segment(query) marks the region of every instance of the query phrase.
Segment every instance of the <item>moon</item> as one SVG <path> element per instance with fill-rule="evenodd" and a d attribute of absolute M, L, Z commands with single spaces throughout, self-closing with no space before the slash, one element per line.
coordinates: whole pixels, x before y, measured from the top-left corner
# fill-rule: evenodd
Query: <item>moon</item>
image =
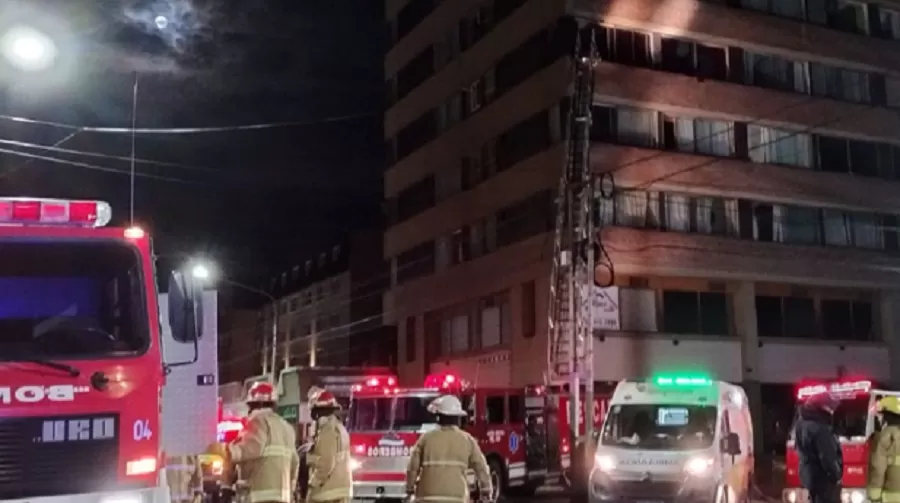
<path fill-rule="evenodd" d="M 168 24 L 168 20 L 164 15 L 160 15 L 155 18 L 154 22 L 158 29 L 162 30 L 166 28 Z"/>

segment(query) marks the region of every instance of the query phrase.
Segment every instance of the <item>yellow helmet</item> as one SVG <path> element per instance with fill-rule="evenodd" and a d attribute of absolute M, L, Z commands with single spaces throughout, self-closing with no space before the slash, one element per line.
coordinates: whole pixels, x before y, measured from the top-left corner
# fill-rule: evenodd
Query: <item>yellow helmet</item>
<path fill-rule="evenodd" d="M 900 399 L 895 396 L 887 396 L 877 401 L 877 410 L 880 412 L 886 412 L 898 415 L 900 415 Z"/>

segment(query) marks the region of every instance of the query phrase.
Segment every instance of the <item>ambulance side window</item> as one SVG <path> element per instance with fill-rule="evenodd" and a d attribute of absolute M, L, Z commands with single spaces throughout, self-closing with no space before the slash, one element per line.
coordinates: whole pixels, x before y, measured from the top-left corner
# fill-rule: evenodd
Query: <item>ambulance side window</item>
<path fill-rule="evenodd" d="M 719 441 L 722 448 L 724 450 L 726 439 L 731 432 L 732 431 L 731 426 L 730 415 L 727 409 L 723 409 L 721 414 L 720 431 L 720 437 Z"/>
<path fill-rule="evenodd" d="M 505 396 L 488 396 L 485 401 L 486 407 L 486 424 L 504 424 L 506 419 L 505 408 L 506 403 Z"/>

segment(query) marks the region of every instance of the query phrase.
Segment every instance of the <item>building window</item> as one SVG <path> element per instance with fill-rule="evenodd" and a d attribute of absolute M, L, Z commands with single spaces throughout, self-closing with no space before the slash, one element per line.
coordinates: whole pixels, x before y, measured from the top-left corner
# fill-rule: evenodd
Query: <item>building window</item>
<path fill-rule="evenodd" d="M 498 246 L 506 246 L 551 230 L 553 223 L 553 198 L 550 191 L 542 191 L 503 209 L 497 213 L 496 233 Z"/>
<path fill-rule="evenodd" d="M 619 142 L 631 145 L 650 147 L 656 146 L 657 142 L 658 120 L 658 114 L 654 111 L 643 110 L 624 107 L 616 109 L 616 135 Z"/>
<path fill-rule="evenodd" d="M 879 6 L 879 29 L 881 34 L 885 36 L 896 40 L 900 39 L 900 12 Z"/>
<path fill-rule="evenodd" d="M 470 315 L 461 308 L 455 308 L 442 313 L 440 344 L 441 349 L 440 355 L 451 355 L 465 352 L 470 349 Z"/>
<path fill-rule="evenodd" d="M 807 93 L 809 89 L 805 63 L 793 61 L 778 56 L 759 54 L 748 51 L 744 53 L 744 83 L 771 89 Z"/>
<path fill-rule="evenodd" d="M 668 71 L 712 79 L 726 80 L 728 71 L 726 49 L 721 47 L 714 47 L 688 41 L 663 37 L 661 45 L 661 53 L 662 57 L 661 68 Z"/>
<path fill-rule="evenodd" d="M 835 67 L 819 63 L 810 63 L 811 86 L 813 95 L 860 103 L 871 103 L 871 98 L 869 90 L 869 75 L 864 72 Z"/>
<path fill-rule="evenodd" d="M 608 27 L 598 27 L 596 37 L 598 51 L 602 59 L 631 66 L 652 67 L 651 38 L 649 34 L 624 29 Z"/>
<path fill-rule="evenodd" d="M 521 306 L 522 314 L 522 329 L 523 337 L 528 338 L 533 338 L 536 334 L 536 326 L 537 322 L 536 311 L 536 285 L 535 281 L 529 281 L 522 286 Z"/>
<path fill-rule="evenodd" d="M 816 315 L 814 302 L 812 298 L 792 297 L 756 296 L 755 301 L 758 336 L 764 337 L 811 338 L 815 338 L 817 333 Z"/>
<path fill-rule="evenodd" d="M 668 290 L 662 293 L 663 305 L 663 331 L 668 333 L 679 334 L 729 335 L 729 328 L 727 302 L 726 294 L 714 292 L 696 292 Z"/>
<path fill-rule="evenodd" d="M 428 241 L 412 248 L 400 254 L 396 258 L 396 279 L 398 285 L 426 275 L 433 273 L 435 269 L 435 241 Z"/>
<path fill-rule="evenodd" d="M 733 123 L 701 119 L 677 119 L 675 125 L 675 135 L 679 151 L 693 152 L 710 155 L 723 156 L 730 156 L 734 153 L 733 130 Z"/>
<path fill-rule="evenodd" d="M 742 7 L 766 12 L 780 16 L 802 19 L 804 18 L 804 4 L 803 0 L 739 0 Z"/>
<path fill-rule="evenodd" d="M 480 338 L 478 347 L 483 348 L 490 348 L 504 344 L 508 342 L 511 328 L 509 297 L 507 293 L 503 293 L 483 298 L 478 302 L 478 325 Z"/>
<path fill-rule="evenodd" d="M 416 319 L 412 315 L 406 318 L 405 328 L 406 354 L 406 362 L 414 362 L 416 359 L 417 348 L 416 347 Z"/>
<path fill-rule="evenodd" d="M 812 140 L 810 135 L 798 132 L 783 130 L 750 124 L 747 128 L 749 157 L 753 162 L 760 163 L 802 167 L 812 167 Z"/>
<path fill-rule="evenodd" d="M 822 321 L 823 338 L 833 340 L 845 340 L 868 341 L 873 340 L 873 311 L 872 304 L 868 302 L 845 300 L 822 299 L 820 309 Z"/>

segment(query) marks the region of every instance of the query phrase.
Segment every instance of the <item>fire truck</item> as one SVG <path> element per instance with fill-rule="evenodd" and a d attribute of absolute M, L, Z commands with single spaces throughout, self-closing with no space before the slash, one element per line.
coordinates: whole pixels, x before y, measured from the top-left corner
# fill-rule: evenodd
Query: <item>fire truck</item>
<path fill-rule="evenodd" d="M 110 205 L 97 201 L 19 198 L 1 198 L 0 203 L 0 405 L 0 460 L 6 460 L 0 479 L 0 501 L 65 503 L 151 503 L 171 501 L 164 473 L 161 419 L 167 373 L 199 378 L 196 372 L 170 373 L 174 366 L 190 364 L 198 360 L 198 342 L 203 324 L 201 290 L 186 277 L 176 273 L 171 277 L 165 307 L 171 331 L 162 332 L 150 236 L 138 228 L 103 227 L 111 220 Z M 187 354 L 184 360 L 163 362 L 164 355 Z M 214 432 L 215 405 L 213 401 L 209 429 Z"/>
<path fill-rule="evenodd" d="M 452 373 L 428 375 L 421 388 L 400 388 L 395 377 L 370 377 L 363 383 L 355 385 L 346 422 L 350 433 L 355 498 L 404 498 L 406 471 L 411 450 L 421 435 L 436 427 L 434 416 L 427 411 L 428 404 L 442 394 L 456 394 L 469 414 L 464 427 L 479 443 L 489 465 L 495 498 L 501 495 L 528 496 L 547 481 L 557 481 L 561 476 L 569 454 L 567 396 L 552 392 L 541 386 L 498 388 L 472 387 L 467 381 Z M 606 398 L 597 398 L 595 405 L 594 421 L 601 425 L 607 402 Z M 470 474 L 470 483 L 474 484 L 474 477 Z"/>
<path fill-rule="evenodd" d="M 840 442 L 844 465 L 841 499 L 842 503 L 863 503 L 865 499 L 865 490 L 868 459 L 867 434 L 867 424 L 871 424 L 870 402 L 873 398 L 873 382 L 862 379 L 850 379 L 831 382 L 802 382 L 796 391 L 797 407 L 797 417 L 800 407 L 813 396 L 824 393 L 830 393 L 841 400 L 834 413 L 833 426 L 834 432 Z M 791 427 L 786 452 L 786 478 L 783 493 L 783 503 L 805 503 L 809 501 L 808 494 L 802 487 L 799 477 L 799 459 L 794 443 L 794 433 Z"/>

